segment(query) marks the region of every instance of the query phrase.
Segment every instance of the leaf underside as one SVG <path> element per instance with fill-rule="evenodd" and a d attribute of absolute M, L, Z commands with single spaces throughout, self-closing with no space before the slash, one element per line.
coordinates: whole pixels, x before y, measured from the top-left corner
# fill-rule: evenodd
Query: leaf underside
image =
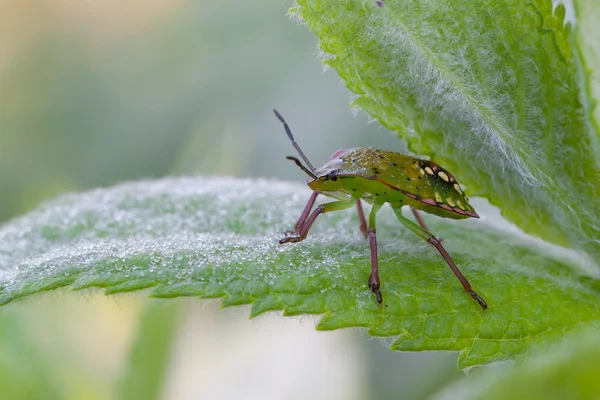
<path fill-rule="evenodd" d="M 401 226 L 387 206 L 378 215 L 378 242 L 384 306 L 378 305 L 366 284 L 370 271 L 369 245 L 359 233 L 357 216 L 351 209 L 320 216 L 305 242 L 281 246 L 277 242 L 284 232 L 293 226 L 311 192 L 301 185 L 261 180 L 184 178 L 134 183 L 57 199 L 18 219 L 9 222 L 0 229 L 0 303 L 5 304 L 20 297 L 65 286 L 78 290 L 93 287 L 105 288 L 107 295 L 149 288 L 152 297 L 192 296 L 222 299 L 223 306 L 252 304 L 251 317 L 281 309 L 285 315 L 322 314 L 316 329 L 328 330 L 346 327 L 364 327 L 373 336 L 395 337 L 392 349 L 412 351 L 435 350 L 460 351 L 459 368 L 510 358 L 559 338 L 576 329 L 600 324 L 599 282 L 578 276 L 567 262 L 551 257 L 549 252 L 517 237 L 495 230 L 481 221 L 449 221 L 436 218 L 426 219 L 432 230 L 444 239 L 445 246 L 479 294 L 487 300 L 490 308 L 484 312 L 465 292 L 437 252 Z"/>
<path fill-rule="evenodd" d="M 467 187 L 470 194 L 484 197 L 499 208 L 504 216 L 525 231 L 561 245 L 585 252 L 595 260 L 600 259 L 600 224 L 597 218 L 600 213 L 600 148 L 589 104 L 583 104 L 576 63 L 571 46 L 571 29 L 563 23 L 565 8 L 561 4 L 553 11 L 551 0 L 464 0 L 450 1 L 428 0 L 355 0 L 341 1 L 319 0 L 297 0 L 298 5 L 293 11 L 320 40 L 319 46 L 325 57 L 324 64 L 333 68 L 356 96 L 353 103 L 404 138 L 415 153 L 428 156 L 451 171 Z"/>
<path fill-rule="evenodd" d="M 597 361 L 600 357 L 600 339 L 596 330 L 592 330 L 565 341 L 558 346 L 553 346 L 531 359 L 516 364 L 495 368 L 480 375 L 477 380 L 472 380 L 465 385 L 466 392 L 452 398 L 492 400 L 496 399 L 533 400 L 596 399 L 600 390 L 600 382 L 597 377 L 600 372 L 600 365 Z"/>

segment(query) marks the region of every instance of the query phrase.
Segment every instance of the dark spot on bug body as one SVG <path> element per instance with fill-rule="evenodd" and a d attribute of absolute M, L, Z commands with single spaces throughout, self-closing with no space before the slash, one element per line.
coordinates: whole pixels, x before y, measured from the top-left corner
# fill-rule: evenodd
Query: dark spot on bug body
<path fill-rule="evenodd" d="M 406 181 L 411 181 L 411 178 L 409 177 L 405 178 L 408 180 Z"/>

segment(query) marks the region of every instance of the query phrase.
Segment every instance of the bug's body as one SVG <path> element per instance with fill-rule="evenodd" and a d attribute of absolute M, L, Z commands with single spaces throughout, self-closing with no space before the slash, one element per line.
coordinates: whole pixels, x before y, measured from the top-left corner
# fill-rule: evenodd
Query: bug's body
<path fill-rule="evenodd" d="M 274 109 L 277 118 L 284 124 L 286 132 L 292 143 L 309 167 L 307 169 L 296 157 L 286 157 L 292 160 L 310 177 L 307 183 L 313 192 L 293 231 L 288 233 L 279 243 L 296 243 L 305 239 L 311 226 L 320 214 L 350 208 L 356 204 L 363 234 L 369 239 L 371 251 L 371 274 L 368 281 L 369 287 L 380 304 L 383 300 L 380 290 L 376 236 L 376 214 L 385 203 L 389 203 L 399 221 L 407 228 L 436 248 L 459 280 L 467 293 L 480 304 L 483 309 L 487 308 L 485 301 L 473 291 L 470 284 L 460 271 L 441 243 L 428 229 L 417 210 L 421 210 L 444 218 L 461 219 L 470 217 L 479 218 L 452 174 L 431 161 L 417 159 L 413 157 L 390 151 L 370 148 L 358 148 L 337 151 L 322 167 L 314 168 L 295 141 L 289 127 L 281 115 Z M 338 200 L 319 205 L 311 212 L 316 199 L 320 193 Z M 406 218 L 401 211 L 406 204 L 411 207 L 419 225 Z M 367 222 L 360 201 L 364 200 L 372 205 Z"/>
<path fill-rule="evenodd" d="M 360 198 L 370 203 L 377 199 L 395 205 L 403 204 L 441 217 L 457 219 L 472 217 L 478 218 L 459 184 L 449 172 L 429 160 L 421 160 L 395 152 L 370 148 L 355 148 L 348 150 L 340 150 L 323 166 L 314 170 L 314 174 L 320 179 L 309 179 L 308 184 L 311 189 L 339 199 L 345 194 L 346 198 Z"/>

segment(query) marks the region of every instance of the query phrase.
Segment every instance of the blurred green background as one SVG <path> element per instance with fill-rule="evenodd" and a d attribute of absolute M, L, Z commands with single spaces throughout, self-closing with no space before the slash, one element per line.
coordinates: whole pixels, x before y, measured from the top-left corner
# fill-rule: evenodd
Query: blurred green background
<path fill-rule="evenodd" d="M 354 116 L 349 106 L 350 95 L 333 71 L 323 73 L 314 36 L 286 16 L 291 0 L 218 1 L 196 0 L 4 0 L 0 1 L 0 169 L 0 221 L 6 221 L 59 194 L 110 185 L 127 180 L 187 174 L 255 176 L 302 181 L 305 176 L 283 157 L 294 152 L 271 110 L 276 106 L 289 122 L 300 144 L 316 165 L 324 161 L 340 147 L 373 146 L 402 151 L 404 146 L 395 136 L 363 115 Z M 0 385 L 3 399 L 75 399 L 150 398 L 173 399 L 223 398 L 338 398 L 342 399 L 421 398 L 438 390 L 447 381 L 464 376 L 455 370 L 456 355 L 447 353 L 403 354 L 390 352 L 380 340 L 373 340 L 358 330 L 316 333 L 313 318 L 290 319 L 272 315 L 248 322 L 246 308 L 219 311 L 219 304 L 190 299 L 155 303 L 139 295 L 104 297 L 100 291 L 72 294 L 64 290 L 8 305 L 0 310 Z"/>

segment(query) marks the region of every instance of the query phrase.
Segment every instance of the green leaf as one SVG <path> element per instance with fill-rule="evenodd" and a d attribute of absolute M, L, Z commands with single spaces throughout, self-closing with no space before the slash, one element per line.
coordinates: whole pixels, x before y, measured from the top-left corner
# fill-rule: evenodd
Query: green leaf
<path fill-rule="evenodd" d="M 538 357 L 513 364 L 491 369 L 478 376 L 476 380 L 467 379 L 463 387 L 459 384 L 454 394 L 451 388 L 447 394 L 453 394 L 452 398 L 493 400 L 494 399 L 552 400 L 573 399 L 597 399 L 600 392 L 600 382 L 598 378 L 600 371 L 600 340 L 597 330 L 576 335 L 559 346 L 554 346 L 538 355 Z"/>
<path fill-rule="evenodd" d="M 600 3 L 594 0 L 574 0 L 573 4 L 576 12 L 577 23 L 574 37 L 575 45 L 578 51 L 581 72 L 584 80 L 583 84 L 584 88 L 584 101 L 589 110 L 592 115 L 596 133 L 600 130 L 598 126 L 600 122 L 600 107 L 598 107 L 598 99 L 600 99 Z"/>
<path fill-rule="evenodd" d="M 294 11 L 320 39 L 320 48 L 325 54 L 325 65 L 333 67 L 356 97 L 353 103 L 407 140 L 412 152 L 429 156 L 451 170 L 459 181 L 467 185 L 470 195 L 482 196 L 501 209 L 502 215 L 526 231 L 558 244 L 585 251 L 596 260 L 600 257 L 600 225 L 597 217 L 600 213 L 600 172 L 598 156 L 597 134 L 589 120 L 589 110 L 580 100 L 579 78 L 570 43 L 571 27 L 563 25 L 564 6 L 558 5 L 553 14 L 551 0 L 462 0 L 450 1 L 428 0 L 384 0 L 381 7 L 375 0 L 297 0 L 298 6 Z"/>
<path fill-rule="evenodd" d="M 127 400 L 149 400 L 161 398 L 161 393 L 168 369 L 171 349 L 177 330 L 180 312 L 180 304 L 171 304 L 168 308 L 163 304 L 150 303 L 146 305 L 145 309 L 142 315 L 136 339 L 130 351 L 127 368 L 118 386 L 117 398 Z"/>
<path fill-rule="evenodd" d="M 511 357 L 557 339 L 580 326 L 600 326 L 600 297 L 596 280 L 580 278 L 572 267 L 575 263 L 552 256 L 552 252 L 520 237 L 494 230 L 481 221 L 449 221 L 437 218 L 427 219 L 431 229 L 446 240 L 444 244 L 479 294 L 487 300 L 490 308 L 485 312 L 467 295 L 437 252 L 401 226 L 387 206 L 378 214 L 378 241 L 384 306 L 378 305 L 366 284 L 370 271 L 369 245 L 359 233 L 356 213 L 348 210 L 320 216 L 305 242 L 280 246 L 277 240 L 294 224 L 310 194 L 302 185 L 262 180 L 183 178 L 129 184 L 56 199 L 19 219 L 13 220 L 0 229 L 0 302 L 4 304 L 27 295 L 66 286 L 76 289 L 103 287 L 108 294 L 150 288 L 153 297 L 199 296 L 205 298 L 222 298 L 224 306 L 252 304 L 252 318 L 268 311 L 283 310 L 284 315 L 322 314 L 316 329 L 328 330 L 354 326 L 366 328 L 371 335 L 396 337 L 392 349 L 413 351 L 430 350 L 460 350 L 459 364 L 461 368 Z"/>

